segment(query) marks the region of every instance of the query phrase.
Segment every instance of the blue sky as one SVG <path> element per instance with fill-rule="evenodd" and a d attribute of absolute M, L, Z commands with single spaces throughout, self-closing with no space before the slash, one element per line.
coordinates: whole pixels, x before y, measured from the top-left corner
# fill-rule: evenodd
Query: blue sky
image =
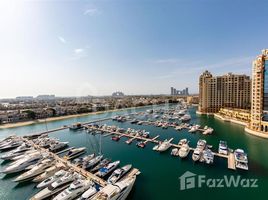
<path fill-rule="evenodd" d="M 128 94 L 152 94 L 169 93 L 171 86 L 181 89 L 188 86 L 192 93 L 198 92 L 198 76 L 207 69 L 216 75 L 231 72 L 250 75 L 252 61 L 264 48 L 268 48 L 267 39 L 268 28 L 267 23 L 267 13 L 268 1 L 204 0 L 151 0 L 141 0 L 71 1 L 44 1 L 0 1 L 0 28 L 1 78 L 0 97 L 13 97 L 23 95 L 54 94 L 58 96 L 106 95 L 118 90 Z"/>

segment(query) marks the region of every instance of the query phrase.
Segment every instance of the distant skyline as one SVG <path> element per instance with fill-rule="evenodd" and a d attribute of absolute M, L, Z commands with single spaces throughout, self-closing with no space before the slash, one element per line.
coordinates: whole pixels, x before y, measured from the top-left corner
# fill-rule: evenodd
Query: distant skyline
<path fill-rule="evenodd" d="M 36 96 L 40 94 L 53 94 L 60 96 L 110 95 L 116 91 L 123 91 L 126 95 L 143 94 L 170 94 L 170 87 L 183 88 L 188 87 L 190 93 L 198 93 L 198 77 L 203 71 L 208 70 L 214 75 L 225 74 L 229 72 L 251 75 L 252 61 L 263 49 L 268 48 L 266 32 L 268 31 L 267 22 L 267 13 L 268 1 L 262 0 L 247 0 L 243 1 L 233 0 L 176 0 L 147 0 L 125 1 L 121 0 L 75 1 L 0 1 L 0 45 L 0 64 L 1 68 L 0 89 L 0 98 L 13 98 L 17 96 Z"/>

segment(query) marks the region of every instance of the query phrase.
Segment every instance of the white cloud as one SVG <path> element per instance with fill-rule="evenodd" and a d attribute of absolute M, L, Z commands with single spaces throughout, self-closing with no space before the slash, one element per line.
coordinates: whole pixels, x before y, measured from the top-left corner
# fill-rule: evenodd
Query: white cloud
<path fill-rule="evenodd" d="M 84 49 L 80 48 L 76 48 L 78 49 L 74 49 L 74 53 L 77 54 L 82 54 L 84 51 Z"/>
<path fill-rule="evenodd" d="M 64 44 L 66 43 L 66 41 L 63 37 L 59 36 L 58 37 L 59 41 Z"/>
<path fill-rule="evenodd" d="M 101 11 L 99 9 L 95 8 L 89 8 L 85 10 L 83 14 L 86 15 L 91 16 L 95 16 L 101 14 Z"/>

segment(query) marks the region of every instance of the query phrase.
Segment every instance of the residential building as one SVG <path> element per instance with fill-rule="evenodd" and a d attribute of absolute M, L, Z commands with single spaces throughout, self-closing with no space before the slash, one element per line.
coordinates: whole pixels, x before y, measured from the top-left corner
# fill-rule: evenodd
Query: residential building
<path fill-rule="evenodd" d="M 230 73 L 220 76 L 213 76 L 210 72 L 206 71 L 199 77 L 199 106 L 198 111 L 200 114 L 217 113 L 222 107 L 245 109 L 250 109 L 250 97 L 251 81 L 249 76 L 245 75 L 238 75 Z"/>
<path fill-rule="evenodd" d="M 251 119 L 249 124 L 246 128 L 245 130 L 250 133 L 258 135 L 263 137 L 267 137 L 268 139 L 268 49 L 266 49 L 262 51 L 262 53 L 253 61 L 252 72 L 252 87 L 251 110 Z"/>

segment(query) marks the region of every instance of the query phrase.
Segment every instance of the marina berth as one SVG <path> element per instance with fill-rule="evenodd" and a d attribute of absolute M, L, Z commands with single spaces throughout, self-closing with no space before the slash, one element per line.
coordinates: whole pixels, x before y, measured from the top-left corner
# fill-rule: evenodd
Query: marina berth
<path fill-rule="evenodd" d="M 108 184 L 114 184 L 118 181 L 128 172 L 129 172 L 132 167 L 132 165 L 128 164 L 130 165 L 127 165 L 121 168 L 116 169 L 108 179 L 108 181 L 107 179 Z"/>

